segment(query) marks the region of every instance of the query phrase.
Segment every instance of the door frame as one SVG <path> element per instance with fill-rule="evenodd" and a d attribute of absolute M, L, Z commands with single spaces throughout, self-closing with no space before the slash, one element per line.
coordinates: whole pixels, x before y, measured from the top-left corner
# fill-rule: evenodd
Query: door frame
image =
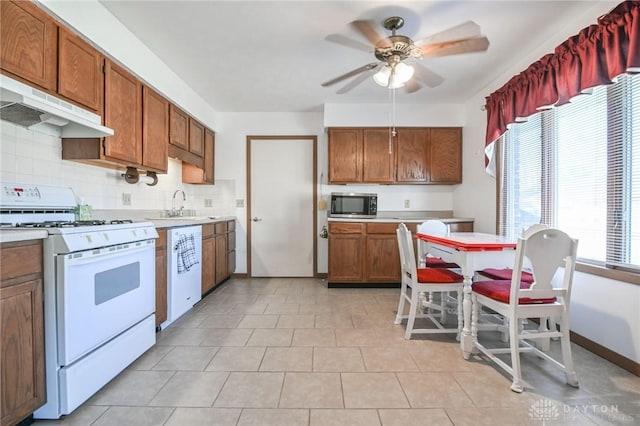
<path fill-rule="evenodd" d="M 258 136 L 248 135 L 246 138 L 246 152 L 247 208 L 246 206 L 247 240 L 246 244 L 247 250 L 247 276 L 252 277 L 251 264 L 252 253 L 251 238 L 251 231 L 252 227 L 251 220 L 252 214 L 251 205 L 251 141 L 290 140 L 309 140 L 313 142 L 313 156 L 312 160 L 313 164 L 313 180 L 312 184 L 313 204 L 313 223 L 312 227 L 313 255 L 313 277 L 317 277 L 317 207 L 317 197 L 318 193 L 317 188 L 317 135 L 285 135 L 279 136 L 275 135 L 263 136 Z"/>

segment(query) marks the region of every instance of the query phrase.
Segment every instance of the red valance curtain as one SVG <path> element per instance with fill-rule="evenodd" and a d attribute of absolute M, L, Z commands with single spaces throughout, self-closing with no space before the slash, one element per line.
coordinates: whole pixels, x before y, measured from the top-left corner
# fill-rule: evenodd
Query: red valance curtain
<path fill-rule="evenodd" d="M 567 103 L 571 98 L 592 87 L 611 83 L 611 79 L 623 73 L 640 72 L 640 1 L 625 1 L 617 6 L 609 13 L 599 18 L 598 23 L 585 28 L 555 48 L 555 52 L 546 55 L 519 74 L 510 79 L 506 84 L 486 98 L 487 124 L 486 145 L 490 144 L 500 137 L 507 129 L 507 125 L 529 116 L 542 109 Z"/>

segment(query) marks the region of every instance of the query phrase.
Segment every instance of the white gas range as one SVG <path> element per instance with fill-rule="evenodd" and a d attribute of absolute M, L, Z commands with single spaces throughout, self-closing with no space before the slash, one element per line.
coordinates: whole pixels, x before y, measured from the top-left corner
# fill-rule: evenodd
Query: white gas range
<path fill-rule="evenodd" d="M 75 196 L 70 188 L 35 185 L 10 184 L 2 183 L 0 223 L 11 230 L 45 229 L 49 236 L 44 241 L 44 303 L 46 362 L 47 403 L 33 414 L 35 418 L 55 419 L 72 412 L 155 343 L 155 239 L 158 235 L 152 223 L 127 221 L 74 221 Z"/>

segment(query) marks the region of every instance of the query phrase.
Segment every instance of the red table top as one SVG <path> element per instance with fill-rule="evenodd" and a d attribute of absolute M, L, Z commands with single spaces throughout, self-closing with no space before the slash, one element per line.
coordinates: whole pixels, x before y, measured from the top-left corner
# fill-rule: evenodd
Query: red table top
<path fill-rule="evenodd" d="M 426 234 L 416 233 L 416 238 L 429 242 L 436 243 L 463 251 L 498 251 L 506 249 L 513 249 L 517 246 L 516 242 L 503 236 L 483 233 L 467 232 L 451 233 L 446 236 L 437 236 Z"/>

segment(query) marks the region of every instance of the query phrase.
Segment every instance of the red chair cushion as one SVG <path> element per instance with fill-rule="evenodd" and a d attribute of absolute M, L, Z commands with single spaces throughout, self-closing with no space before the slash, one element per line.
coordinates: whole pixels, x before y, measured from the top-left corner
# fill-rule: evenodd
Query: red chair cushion
<path fill-rule="evenodd" d="M 487 268 L 477 273 L 493 280 L 511 280 L 513 270 L 509 268 L 501 269 Z M 534 280 L 533 276 L 530 272 L 522 271 L 521 277 L 521 281 L 529 283 L 533 283 Z"/>
<path fill-rule="evenodd" d="M 418 283 L 454 283 L 463 281 L 463 276 L 452 271 L 448 269 L 440 268 L 420 268 L 417 270 L 418 276 Z"/>
<path fill-rule="evenodd" d="M 425 261 L 427 267 L 434 268 L 460 268 L 458 267 L 460 266 L 455 263 L 447 262 L 441 258 L 438 257 L 426 256 Z"/>
<path fill-rule="evenodd" d="M 503 303 L 509 303 L 511 286 L 511 280 L 496 280 L 492 281 L 489 280 L 485 281 L 475 281 L 472 286 L 472 291 Z M 524 297 L 519 298 L 519 304 L 546 304 L 556 302 L 556 297 L 546 298 L 535 298 L 535 299 Z M 527 289 L 531 287 L 531 283 L 522 281 L 520 284 L 520 289 Z"/>

